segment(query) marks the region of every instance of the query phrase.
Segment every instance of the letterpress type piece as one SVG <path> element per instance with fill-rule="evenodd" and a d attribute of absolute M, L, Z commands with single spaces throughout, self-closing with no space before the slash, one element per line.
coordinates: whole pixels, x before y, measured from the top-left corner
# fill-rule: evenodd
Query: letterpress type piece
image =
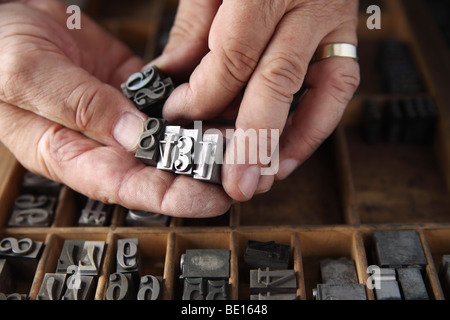
<path fill-rule="evenodd" d="M 267 292 L 276 293 L 295 293 L 297 289 L 297 283 L 295 270 L 269 270 L 269 267 L 264 270 L 260 269 L 254 270 L 250 270 L 250 293 L 254 294 Z"/>
<path fill-rule="evenodd" d="M 194 174 L 194 179 L 206 181 L 213 183 L 220 184 L 221 182 L 221 165 L 223 161 L 223 155 L 224 145 L 223 137 L 218 134 L 203 134 L 202 141 L 199 142 L 199 147 L 198 158 L 195 162 L 196 164 L 193 172 Z"/>
<path fill-rule="evenodd" d="M 365 102 L 364 107 L 363 115 L 364 135 L 366 143 L 371 144 L 377 144 L 382 139 L 383 120 L 381 112 L 375 100 L 369 100 Z"/>
<path fill-rule="evenodd" d="M 140 278 L 140 261 L 139 242 L 139 238 L 129 238 L 127 239 L 119 239 L 117 242 L 117 251 L 116 256 L 117 260 L 116 271 L 118 273 L 130 273 L 136 287 L 138 286 Z"/>
<path fill-rule="evenodd" d="M 196 278 L 198 277 L 212 279 L 228 279 L 230 275 L 230 268 L 229 264 L 230 254 L 230 250 L 224 249 L 194 249 L 192 250 L 186 250 L 182 267 L 182 277 L 191 277 Z"/>
<path fill-rule="evenodd" d="M 55 197 L 51 197 L 43 195 L 37 196 L 30 194 L 25 194 L 18 197 L 15 202 L 15 206 L 9 221 L 8 226 L 13 227 L 46 227 L 50 225 L 53 219 L 53 216 L 57 201 Z"/>
<path fill-rule="evenodd" d="M 173 166 L 178 154 L 177 146 L 179 137 L 180 137 L 181 127 L 179 126 L 165 126 L 164 138 L 159 141 L 159 149 L 160 155 L 159 160 L 157 164 L 157 168 L 163 170 L 172 171 L 174 170 Z"/>
<path fill-rule="evenodd" d="M 193 175 L 193 168 L 197 158 L 196 152 L 198 152 L 198 147 L 199 143 L 200 133 L 198 129 L 186 129 L 182 128 L 176 145 L 177 149 L 177 155 L 174 161 L 174 170 L 176 174 Z"/>
<path fill-rule="evenodd" d="M 420 268 L 401 268 L 397 269 L 398 279 L 401 288 L 403 299 L 408 300 L 429 300 L 429 298 Z"/>
<path fill-rule="evenodd" d="M 228 281 L 224 280 L 207 280 L 207 294 L 205 300 L 228 300 Z"/>
<path fill-rule="evenodd" d="M 90 198 L 88 198 L 85 207 L 82 209 L 80 217 L 78 221 L 78 226 L 105 226 L 109 223 L 111 215 L 112 210 L 112 206 Z"/>
<path fill-rule="evenodd" d="M 375 295 L 377 300 L 400 300 L 402 299 L 398 282 L 397 281 L 396 273 L 395 269 L 391 268 L 380 268 L 378 274 L 373 275 L 374 279 L 374 289 Z"/>
<path fill-rule="evenodd" d="M 356 268 L 353 260 L 346 258 L 342 258 L 338 259 L 324 259 L 320 261 L 320 266 L 322 281 L 323 284 L 352 284 L 358 283 L 357 276 Z"/>
<path fill-rule="evenodd" d="M 92 300 L 94 297 L 96 285 L 96 278 L 93 276 L 87 276 L 78 274 L 74 274 L 67 277 L 66 284 L 66 289 L 64 294 L 61 300 Z"/>
<path fill-rule="evenodd" d="M 278 294 L 274 294 L 270 292 L 266 292 L 268 293 L 261 293 L 253 295 L 250 295 L 250 300 L 297 300 L 298 298 L 298 296 L 294 293 Z"/>
<path fill-rule="evenodd" d="M 106 300 L 134 300 L 136 296 L 132 275 L 129 273 L 114 273 L 110 275 L 109 280 L 108 287 L 106 291 Z"/>
<path fill-rule="evenodd" d="M 26 172 L 22 184 L 22 193 L 26 194 L 28 193 L 36 195 L 44 195 L 56 197 L 58 196 L 61 188 L 61 184 L 31 172 Z"/>
<path fill-rule="evenodd" d="M 126 216 L 126 225 L 129 226 L 168 226 L 170 217 L 166 215 L 155 213 L 139 210 L 129 210 Z"/>
<path fill-rule="evenodd" d="M 105 244 L 103 241 L 84 241 L 83 247 L 78 264 L 78 270 L 80 274 L 87 275 L 98 275 L 101 266 Z"/>
<path fill-rule="evenodd" d="M 141 277 L 139 290 L 137 294 L 137 300 L 157 300 L 160 298 L 162 279 L 161 277 L 157 277 L 149 275 L 148 275 Z"/>
<path fill-rule="evenodd" d="M 149 118 L 145 123 L 144 127 L 144 131 L 141 135 L 139 141 L 138 148 L 135 154 L 136 159 L 137 158 L 147 165 L 156 166 L 159 160 L 160 154 L 159 142 L 164 138 L 166 123 L 165 119 Z"/>
<path fill-rule="evenodd" d="M 315 294 L 315 299 L 318 300 L 367 300 L 366 292 L 364 284 L 318 284 Z"/>
<path fill-rule="evenodd" d="M 43 243 L 39 241 L 34 241 L 28 238 L 18 239 L 12 237 L 8 237 L 0 240 L 0 259 L 3 258 L 7 259 L 14 274 L 20 275 L 20 278 L 25 281 L 32 281 L 43 247 Z"/>
<path fill-rule="evenodd" d="M 84 245 L 85 240 L 65 240 L 58 261 L 56 271 L 58 273 L 65 273 L 70 272 L 69 267 L 73 266 L 77 266 L 80 260 Z"/>
<path fill-rule="evenodd" d="M 42 282 L 41 287 L 37 296 L 37 300 L 60 300 L 65 290 L 66 274 L 60 273 L 46 273 Z"/>
<path fill-rule="evenodd" d="M 418 266 L 425 266 L 427 263 L 426 259 L 418 233 L 414 230 L 402 230 L 398 231 L 375 231 L 374 234 L 375 251 L 378 262 L 378 266 L 383 267 L 389 267 Z"/>
<path fill-rule="evenodd" d="M 183 281 L 183 291 L 182 300 L 205 300 L 204 283 L 203 278 L 199 277 L 200 278 L 185 278 Z"/>
<path fill-rule="evenodd" d="M 247 244 L 246 250 L 244 254 L 244 261 L 249 268 L 254 269 L 260 268 L 264 269 L 267 267 L 272 270 L 281 269 L 288 269 L 289 263 L 290 247 L 286 245 L 278 244 L 273 241 L 264 242 L 256 241 L 249 240 Z"/>
<path fill-rule="evenodd" d="M 10 265 L 9 265 L 7 260 L 5 259 L 0 259 L 0 292 L 7 293 L 8 293 L 12 292 L 14 287 L 13 276 L 11 272 Z"/>
<path fill-rule="evenodd" d="M 0 293 L 0 300 L 18 301 L 19 300 L 27 300 L 27 295 L 25 294 L 14 293 L 8 294 Z"/>

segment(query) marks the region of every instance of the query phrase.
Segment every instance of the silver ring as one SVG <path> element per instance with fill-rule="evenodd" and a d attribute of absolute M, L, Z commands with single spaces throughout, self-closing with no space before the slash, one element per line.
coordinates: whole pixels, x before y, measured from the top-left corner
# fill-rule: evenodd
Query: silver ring
<path fill-rule="evenodd" d="M 355 45 L 348 43 L 334 43 L 332 44 L 328 44 L 319 46 L 314 54 L 313 61 L 317 61 L 329 58 L 336 57 L 342 57 L 351 58 L 358 61 L 357 48 Z"/>

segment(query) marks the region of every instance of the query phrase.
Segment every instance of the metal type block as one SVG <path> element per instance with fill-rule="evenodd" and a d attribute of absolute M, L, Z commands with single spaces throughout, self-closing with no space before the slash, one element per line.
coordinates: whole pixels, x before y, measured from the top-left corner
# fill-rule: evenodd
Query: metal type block
<path fill-rule="evenodd" d="M 402 294 L 404 300 L 430 300 L 427 291 L 426 286 L 424 282 L 420 268 L 411 268 L 401 268 L 397 269 L 398 279 L 401 288 Z"/>
<path fill-rule="evenodd" d="M 114 273 L 110 275 L 109 280 L 108 287 L 106 291 L 106 300 L 134 300 L 136 297 L 135 289 L 134 285 L 134 281 L 132 277 L 132 274 L 128 273 Z"/>
<path fill-rule="evenodd" d="M 15 201 L 15 205 L 8 223 L 8 227 L 49 227 L 53 219 L 54 211 L 56 206 L 57 198 L 44 195 L 37 196 L 30 194 L 25 194 L 18 197 Z"/>
<path fill-rule="evenodd" d="M 243 257 L 245 263 L 249 268 L 254 269 L 260 268 L 263 269 L 268 268 L 272 270 L 281 269 L 288 269 L 289 265 L 290 247 L 286 245 L 278 244 L 273 241 L 264 242 L 248 240 L 246 250 Z"/>
<path fill-rule="evenodd" d="M 185 278 L 183 281 L 183 291 L 182 300 L 204 300 L 205 296 L 203 278 L 199 277 L 197 278 Z"/>
<path fill-rule="evenodd" d="M 401 300 L 402 298 L 399 286 L 396 275 L 396 270 L 392 268 L 379 268 L 379 274 L 374 275 L 375 286 L 374 290 L 375 294 L 377 300 Z"/>
<path fill-rule="evenodd" d="M 82 209 L 80 217 L 78 221 L 78 226 L 105 226 L 109 223 L 111 216 L 113 206 L 104 203 L 90 198 L 88 198 L 85 207 Z"/>
<path fill-rule="evenodd" d="M 166 126 L 163 139 L 159 140 L 159 151 L 160 155 L 159 160 L 157 164 L 157 168 L 163 170 L 174 171 L 174 163 L 177 158 L 178 153 L 177 146 L 178 140 L 180 136 L 181 130 L 182 130 L 180 126 Z"/>
<path fill-rule="evenodd" d="M 13 276 L 11 272 L 12 271 L 10 266 L 7 260 L 5 259 L 0 259 L 0 292 L 6 293 L 10 293 L 14 289 L 14 285 Z"/>
<path fill-rule="evenodd" d="M 199 143 L 198 160 L 196 160 L 196 164 L 193 171 L 193 175 L 194 179 L 206 181 L 217 184 L 221 184 L 221 165 L 223 161 L 224 145 L 223 136 L 216 134 L 203 134 L 202 139 Z"/>
<path fill-rule="evenodd" d="M 269 292 L 274 293 L 295 293 L 297 289 L 297 282 L 295 270 L 271 270 L 267 268 L 263 270 L 259 268 L 256 270 L 250 270 L 250 293 L 253 294 Z"/>
<path fill-rule="evenodd" d="M 293 293 L 281 294 L 273 294 L 270 292 L 268 292 L 264 294 L 261 293 L 252 295 L 250 295 L 250 300 L 297 300 L 298 298 L 298 296 L 297 295 Z"/>
<path fill-rule="evenodd" d="M 367 100 L 364 105 L 363 119 L 364 135 L 366 143 L 371 144 L 376 144 L 380 142 L 382 137 L 383 123 L 383 119 L 382 114 L 375 100 Z"/>
<path fill-rule="evenodd" d="M 316 300 L 367 300 L 367 297 L 365 289 L 365 285 L 361 284 L 318 284 L 316 290 L 314 294 Z"/>
<path fill-rule="evenodd" d="M 176 157 L 173 164 L 175 173 L 177 174 L 192 175 L 194 166 L 198 157 L 197 155 L 200 136 L 200 133 L 198 129 L 186 129 L 182 128 L 179 135 L 176 146 L 177 150 Z"/>
<path fill-rule="evenodd" d="M 341 258 L 337 259 L 324 259 L 320 261 L 320 266 L 322 281 L 323 284 L 354 284 L 358 283 L 357 274 L 355 265 L 354 261 L 347 258 Z"/>
<path fill-rule="evenodd" d="M 105 241 L 85 241 L 83 245 L 82 251 L 78 263 L 78 272 L 83 275 L 98 275 L 100 270 L 101 265 L 105 246 Z"/>
<path fill-rule="evenodd" d="M 137 294 L 137 300 L 157 300 L 160 298 L 161 292 L 162 278 L 149 275 L 147 275 L 142 277 L 141 276 L 139 290 Z"/>
<path fill-rule="evenodd" d="M 205 300 L 228 300 L 228 281 L 224 280 L 207 280 L 207 294 Z"/>
<path fill-rule="evenodd" d="M 139 210 L 129 210 L 126 216 L 126 225 L 129 226 L 168 226 L 170 219 L 170 217 L 166 215 Z"/>
<path fill-rule="evenodd" d="M 414 230 L 401 230 L 399 231 L 375 231 L 373 236 L 375 247 L 375 251 L 378 262 L 378 266 L 383 267 L 389 267 L 394 268 L 408 266 L 420 266 L 422 267 L 427 265 L 426 259 L 418 233 Z"/>
<path fill-rule="evenodd" d="M 61 300 L 93 300 L 95 292 L 96 286 L 97 281 L 95 276 L 89 276 L 77 274 L 72 275 L 67 277 L 66 288 L 65 292 Z"/>
<path fill-rule="evenodd" d="M 68 275 L 61 273 L 46 273 L 44 277 L 43 281 L 38 294 L 36 298 L 38 300 L 60 300 L 65 290 L 66 276 Z"/>
<path fill-rule="evenodd" d="M 3 300 L 15 301 L 18 300 L 27 300 L 28 298 L 26 294 L 12 293 L 10 294 L 0 293 L 0 301 Z"/>
<path fill-rule="evenodd" d="M 25 174 L 23 179 L 21 188 L 21 192 L 25 194 L 44 195 L 58 197 L 62 185 L 59 183 L 46 178 L 28 171 Z"/>
<path fill-rule="evenodd" d="M 152 118 L 148 118 L 144 125 L 144 132 L 141 134 L 135 156 L 137 158 L 147 165 L 156 166 L 159 160 L 160 156 L 160 152 L 159 143 L 164 137 L 165 130 L 166 124 L 166 120 L 162 119 Z"/>
<path fill-rule="evenodd" d="M 82 253 L 84 246 L 85 240 L 65 240 L 62 247 L 59 259 L 58 259 L 56 271 L 58 273 L 72 273 L 71 268 L 75 266 L 77 267 L 79 263 Z"/>
<path fill-rule="evenodd" d="M 186 250 L 186 252 L 183 256 L 181 269 L 182 271 L 182 277 L 217 279 L 221 279 L 228 280 L 230 273 L 230 267 L 229 263 L 230 255 L 230 250 L 224 249 L 194 249 L 190 250 Z"/>
<path fill-rule="evenodd" d="M 116 273 L 124 273 L 131 274 L 133 282 L 135 287 L 138 287 L 140 279 L 140 261 L 139 242 L 139 238 L 130 238 L 126 239 L 119 239 L 117 242 L 117 248 L 116 257 L 117 261 L 116 266 Z"/>

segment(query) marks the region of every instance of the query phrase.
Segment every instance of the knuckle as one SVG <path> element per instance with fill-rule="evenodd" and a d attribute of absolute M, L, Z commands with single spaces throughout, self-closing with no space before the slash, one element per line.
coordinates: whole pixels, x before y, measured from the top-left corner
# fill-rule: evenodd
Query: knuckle
<path fill-rule="evenodd" d="M 233 43 L 224 44 L 220 54 L 224 61 L 224 65 L 229 76 L 231 76 L 235 80 L 234 82 L 241 86 L 247 81 L 255 68 L 258 62 L 259 53 L 249 46 L 241 42 L 232 41 Z"/>
<path fill-rule="evenodd" d="M 329 74 L 327 80 L 331 95 L 341 104 L 346 105 L 351 99 L 359 86 L 360 82 L 360 75 L 359 71 L 352 70 L 345 65 L 340 65 L 331 72 Z"/>
<path fill-rule="evenodd" d="M 89 83 L 81 83 L 75 87 L 67 99 L 66 103 L 68 107 L 72 109 L 74 118 L 73 120 L 76 127 L 82 131 L 91 128 L 94 117 L 96 115 L 95 104 L 97 98 L 101 92 L 101 88 L 97 86 L 93 86 Z"/>
<path fill-rule="evenodd" d="M 299 90 L 303 82 L 304 76 L 306 73 L 306 63 L 302 62 L 300 57 L 295 57 L 284 54 L 279 54 L 277 57 L 270 60 L 262 73 L 262 77 L 266 85 L 269 89 L 268 93 L 275 94 L 274 98 L 280 99 L 286 103 L 290 103 L 294 94 Z"/>

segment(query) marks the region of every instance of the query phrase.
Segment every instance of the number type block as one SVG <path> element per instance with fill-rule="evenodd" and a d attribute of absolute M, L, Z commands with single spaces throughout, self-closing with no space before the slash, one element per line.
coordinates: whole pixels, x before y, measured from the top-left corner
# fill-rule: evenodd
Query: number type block
<path fill-rule="evenodd" d="M 56 273 L 70 273 L 69 268 L 73 266 L 78 266 L 78 262 L 80 261 L 81 255 L 84 245 L 84 240 L 65 240 L 57 263 Z"/>
<path fill-rule="evenodd" d="M 418 266 L 423 267 L 427 265 L 426 259 L 418 233 L 414 230 L 402 230 L 398 231 L 376 231 L 373 236 L 375 244 L 375 251 L 378 262 L 378 266 L 383 267 L 399 268 L 409 266 Z"/>
<path fill-rule="evenodd" d="M 373 276 L 374 280 L 375 288 L 374 287 L 375 295 L 377 300 L 401 300 L 402 298 L 398 282 L 397 281 L 396 273 L 395 269 L 391 268 L 379 268 L 380 273 Z"/>
<path fill-rule="evenodd" d="M 199 142 L 200 146 L 198 154 L 198 159 L 194 167 L 193 174 L 194 172 L 193 178 L 199 180 L 205 181 L 217 184 L 221 184 L 221 164 L 223 160 L 224 148 L 224 140 L 222 135 L 216 134 L 203 134 L 202 138 L 203 139 Z"/>
<path fill-rule="evenodd" d="M 164 119 L 149 118 L 145 123 L 144 127 L 144 131 L 141 135 L 139 141 L 138 148 L 135 154 L 135 157 L 141 160 L 145 164 L 153 166 L 157 166 L 160 156 L 160 151 L 159 144 L 160 140 L 164 138 L 166 123 Z"/>
<path fill-rule="evenodd" d="M 356 269 L 354 261 L 347 258 L 341 258 L 339 259 L 324 259 L 320 261 L 320 266 L 322 281 L 323 284 L 355 284 L 358 282 Z"/>
<path fill-rule="evenodd" d="M 41 287 L 38 294 L 36 298 L 38 300 L 60 300 L 65 290 L 66 276 L 68 275 L 61 273 L 46 273 L 43 280 Z"/>
<path fill-rule="evenodd" d="M 109 280 L 108 287 L 106 291 L 106 300 L 134 300 L 136 296 L 135 289 L 131 273 L 114 273 L 110 275 Z"/>
<path fill-rule="evenodd" d="M 420 268 L 397 268 L 398 279 L 401 289 L 404 300 L 429 300 L 429 298 Z"/>
<path fill-rule="evenodd" d="M 141 276 L 139 290 L 137 294 L 137 300 L 157 300 L 160 298 L 161 290 L 162 278 L 149 275 L 147 275 L 142 277 Z"/>
<path fill-rule="evenodd" d="M 102 261 L 105 244 L 103 241 L 95 241 L 73 240 L 65 240 L 58 261 L 56 271 L 58 273 L 68 273 L 70 274 L 75 272 L 84 275 L 98 275 Z"/>
<path fill-rule="evenodd" d="M 230 260 L 230 250 L 222 249 L 194 249 L 192 250 L 186 250 L 186 253 L 182 257 L 181 269 L 183 278 L 205 278 L 218 280 L 219 279 L 228 280 L 230 273 L 229 258 Z"/>
<path fill-rule="evenodd" d="M 263 269 L 268 268 L 272 270 L 283 269 L 288 269 L 289 263 L 290 247 L 286 245 L 278 244 L 273 241 L 266 242 L 262 242 L 249 240 L 247 244 L 246 250 L 244 254 L 244 261 L 249 268 L 254 269 L 260 268 Z"/>
<path fill-rule="evenodd" d="M 155 213 L 139 210 L 129 210 L 126 217 L 126 225 L 129 226 L 168 226 L 170 219 L 170 217 L 166 215 Z"/>
<path fill-rule="evenodd" d="M 260 269 L 254 270 L 250 270 L 250 293 L 252 294 L 265 293 L 269 292 L 274 293 L 295 293 L 297 289 L 297 282 L 295 270 L 271 270 L 267 268 L 264 270 Z"/>
<path fill-rule="evenodd" d="M 34 241 L 28 238 L 18 239 L 12 237 L 8 237 L 0 240 L 0 259 L 7 259 L 10 266 L 14 273 L 20 275 L 21 280 L 32 281 L 43 247 L 43 243 L 39 241 Z"/>
<path fill-rule="evenodd" d="M 163 75 L 155 65 L 147 68 L 142 72 L 138 72 L 131 75 L 127 81 L 121 85 L 122 91 L 125 96 L 134 102 L 137 108 L 151 117 L 161 117 L 161 111 L 165 100 L 167 99 L 174 89 L 174 84 L 170 77 Z"/>
<path fill-rule="evenodd" d="M 30 194 L 25 194 L 18 197 L 15 201 L 15 205 L 8 223 L 8 227 L 48 227 L 52 222 L 57 200 L 56 198 L 43 195 L 37 196 Z"/>
<path fill-rule="evenodd" d="M 112 211 L 112 206 L 93 199 L 88 198 L 85 207 L 82 209 L 80 217 L 78 221 L 78 226 L 106 226 L 109 222 L 111 217 Z"/>
<path fill-rule="evenodd" d="M 315 299 L 318 300 L 367 300 L 367 298 L 364 284 L 318 284 L 315 294 Z"/>

